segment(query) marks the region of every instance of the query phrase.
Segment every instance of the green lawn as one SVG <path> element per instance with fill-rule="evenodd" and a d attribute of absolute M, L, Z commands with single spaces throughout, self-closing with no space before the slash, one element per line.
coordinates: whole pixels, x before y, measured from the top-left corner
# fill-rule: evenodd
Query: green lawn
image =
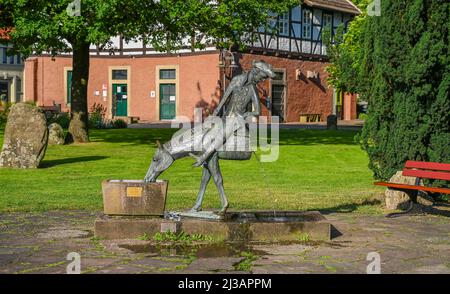
<path fill-rule="evenodd" d="M 353 140 L 355 132 L 342 131 L 292 130 L 282 130 L 280 137 L 281 144 L 279 161 L 260 164 L 254 156 L 248 161 L 221 161 L 224 183 L 229 199 L 231 209 L 312 210 L 376 213 L 381 213 L 379 197 L 384 189 L 372 186 L 372 172 L 367 168 L 368 162 L 367 156 Z M 174 130 L 168 129 L 122 129 L 120 130 L 99 130 L 91 131 L 92 143 L 63 146 L 49 146 L 41 168 L 33 170 L 0 169 L 0 211 L 39 211 L 59 209 L 102 209 L 101 181 L 105 179 L 143 179 L 155 148 L 155 140 L 160 139 L 163 143 L 170 138 Z M 190 208 L 194 203 L 200 182 L 201 169 L 192 167 L 193 159 L 185 158 L 177 162 L 160 177 L 169 180 L 168 208 Z M 214 208 L 219 207 L 218 195 L 212 181 L 205 196 L 205 208 Z M 3 142 L 3 131 L 0 131 L 0 142 Z"/>

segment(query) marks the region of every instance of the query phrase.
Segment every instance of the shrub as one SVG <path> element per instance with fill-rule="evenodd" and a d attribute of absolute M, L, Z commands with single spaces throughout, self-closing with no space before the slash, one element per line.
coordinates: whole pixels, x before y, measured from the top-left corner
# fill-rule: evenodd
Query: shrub
<path fill-rule="evenodd" d="M 410 160 L 442 162 L 450 162 L 450 101 L 449 97 L 450 87 L 450 62 L 448 37 L 449 1 L 431 0 L 403 1 L 386 0 L 382 2 L 382 15 L 378 17 L 369 17 L 364 28 L 362 70 L 358 79 L 361 97 L 369 104 L 368 111 L 369 115 L 360 138 L 364 150 L 369 154 L 370 166 L 376 178 L 386 180 L 403 167 L 405 161 Z"/>
<path fill-rule="evenodd" d="M 368 119 L 368 115 L 365 113 L 360 113 L 358 118 L 360 119 L 358 120 L 362 120 L 366 121 Z"/>
<path fill-rule="evenodd" d="M 60 113 L 54 113 L 47 117 L 47 121 L 48 125 L 55 123 L 59 124 L 62 128 L 67 129 L 69 126 L 70 120 L 70 116 L 68 112 L 62 112 Z"/>
<path fill-rule="evenodd" d="M 0 108 L 0 127 L 4 127 L 6 123 L 8 114 L 9 114 L 10 109 L 11 105 L 11 103 L 7 102 L 2 102 Z"/>
<path fill-rule="evenodd" d="M 122 119 L 116 119 L 112 121 L 112 124 L 113 128 L 117 129 L 126 128 L 128 127 L 127 123 Z"/>
<path fill-rule="evenodd" d="M 89 128 L 96 129 L 101 129 L 106 128 L 107 124 L 105 120 L 105 119 L 107 108 L 101 104 L 94 103 L 91 108 L 89 112 L 89 119 L 88 117 L 89 123 Z"/>

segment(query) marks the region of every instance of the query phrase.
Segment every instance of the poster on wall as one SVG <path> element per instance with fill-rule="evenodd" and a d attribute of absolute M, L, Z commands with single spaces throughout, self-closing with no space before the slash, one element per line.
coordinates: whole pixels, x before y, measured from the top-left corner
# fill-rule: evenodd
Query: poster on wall
<path fill-rule="evenodd" d="M 107 86 L 106 84 L 102 84 L 102 93 L 103 101 L 106 102 L 107 100 L 108 93 L 107 92 Z"/>

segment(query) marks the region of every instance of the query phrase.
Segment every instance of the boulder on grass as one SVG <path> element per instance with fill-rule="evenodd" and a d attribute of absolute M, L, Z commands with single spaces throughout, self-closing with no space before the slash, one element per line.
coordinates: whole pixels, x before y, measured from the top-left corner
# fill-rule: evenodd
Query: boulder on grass
<path fill-rule="evenodd" d="M 65 142 L 64 131 L 62 127 L 59 124 L 55 123 L 51 123 L 48 128 L 49 132 L 48 143 L 50 145 L 63 145 Z"/>
<path fill-rule="evenodd" d="M 5 129 L 3 147 L 0 156 L 0 167 L 25 168 L 37 168 L 45 155 L 48 139 L 48 129 L 45 115 L 41 109 L 30 104 L 24 103 L 17 103 L 12 106 L 9 113 Z"/>
<path fill-rule="evenodd" d="M 385 197 L 386 207 L 389 210 L 405 210 L 409 207 L 410 203 L 410 197 L 404 192 L 391 189 L 387 189 L 385 193 Z M 412 185 L 416 185 L 416 177 L 403 176 L 402 171 L 398 171 L 394 176 L 392 176 L 389 182 L 394 183 Z"/>

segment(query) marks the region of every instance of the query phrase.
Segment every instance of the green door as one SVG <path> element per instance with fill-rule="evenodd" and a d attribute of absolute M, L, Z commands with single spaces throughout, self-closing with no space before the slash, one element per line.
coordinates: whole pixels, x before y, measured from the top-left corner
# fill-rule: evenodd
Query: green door
<path fill-rule="evenodd" d="M 112 85 L 113 107 L 113 112 L 114 116 L 127 116 L 127 103 L 128 99 L 127 90 L 127 84 L 114 84 Z"/>
<path fill-rule="evenodd" d="M 72 87 L 71 89 L 72 83 L 72 76 L 73 72 L 71 71 L 67 71 L 67 79 L 66 83 L 67 89 L 67 103 L 71 103 L 72 95 Z"/>
<path fill-rule="evenodd" d="M 166 120 L 175 119 L 176 115 L 176 89 L 175 84 L 160 84 L 160 119 L 162 120 Z"/>

